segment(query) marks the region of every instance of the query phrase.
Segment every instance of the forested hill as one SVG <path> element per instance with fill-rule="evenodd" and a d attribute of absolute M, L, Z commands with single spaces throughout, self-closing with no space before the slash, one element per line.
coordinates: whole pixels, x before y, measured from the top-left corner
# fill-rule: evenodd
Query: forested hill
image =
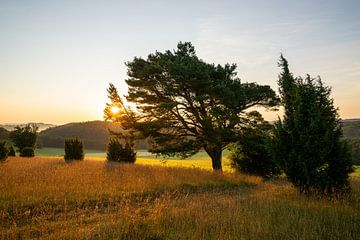
<path fill-rule="evenodd" d="M 0 127 L 0 140 L 7 140 L 9 136 L 9 131 L 6 129 L 2 127 Z"/>
<path fill-rule="evenodd" d="M 342 127 L 344 136 L 348 138 L 360 138 L 360 119 L 350 119 L 346 120 L 343 120 L 342 123 Z"/>
<path fill-rule="evenodd" d="M 119 127 L 115 124 L 110 122 L 98 121 L 88 121 L 90 122 L 72 123 L 63 125 L 50 128 L 40 132 L 39 137 L 39 145 L 43 147 L 47 147 L 64 148 L 64 141 L 66 138 L 79 137 L 83 142 L 85 149 L 92 149 L 105 150 L 110 134 L 108 130 L 109 128 L 114 131 L 118 131 Z M 138 149 L 145 149 L 149 147 L 144 140 L 136 143 Z"/>

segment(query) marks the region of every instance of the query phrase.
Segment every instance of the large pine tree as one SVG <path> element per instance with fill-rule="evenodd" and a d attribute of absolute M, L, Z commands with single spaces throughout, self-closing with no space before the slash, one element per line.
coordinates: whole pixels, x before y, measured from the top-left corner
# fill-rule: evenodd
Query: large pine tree
<path fill-rule="evenodd" d="M 175 51 L 156 52 L 149 55 L 147 59 L 137 58 L 127 64 L 129 77 L 126 81 L 129 87 L 128 101 L 136 103 L 138 110 L 137 119 L 133 127 L 147 137 L 152 140 L 152 152 L 169 155 L 179 155 L 186 157 L 196 153 L 201 149 L 205 150 L 212 159 L 213 170 L 222 170 L 222 150 L 231 142 L 235 142 L 244 128 L 256 125 L 258 114 L 251 113 L 249 109 L 256 106 L 271 107 L 278 105 L 278 100 L 273 90 L 268 86 L 264 86 L 253 83 L 243 83 L 236 76 L 236 66 L 228 64 L 221 66 L 207 63 L 197 57 L 194 47 L 189 43 L 180 43 Z M 110 97 L 116 94 L 115 90 L 109 89 L 109 96 L 113 103 L 117 101 L 117 97 Z"/>
<path fill-rule="evenodd" d="M 349 189 L 348 175 L 352 170 L 352 163 L 349 148 L 346 142 L 341 139 L 342 133 L 339 116 L 330 96 L 332 90 L 323 84 L 320 78 L 311 78 L 308 74 L 304 79 L 300 77 L 294 78 L 289 69 L 287 60 L 281 55 L 279 65 L 282 69 L 279 79 L 279 85 L 282 103 L 284 107 L 285 112 L 283 120 L 279 120 L 275 125 L 274 138 L 274 149 L 275 157 L 291 182 L 303 193 L 316 192 L 326 193 L 330 194 Z"/>

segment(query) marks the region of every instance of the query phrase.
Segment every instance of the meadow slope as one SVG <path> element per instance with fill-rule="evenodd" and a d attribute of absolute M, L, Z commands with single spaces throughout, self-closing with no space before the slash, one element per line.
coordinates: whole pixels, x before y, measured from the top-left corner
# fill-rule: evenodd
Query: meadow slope
<path fill-rule="evenodd" d="M 10 157 L 7 162 L 0 164 L 0 239 L 179 239 L 360 239 L 360 178 L 355 174 L 352 178 L 353 193 L 350 199 L 333 201 L 299 196 L 295 189 L 284 179 L 263 182 L 261 178 L 233 173 L 215 174 L 210 171 L 194 168 L 181 168 L 145 165 L 141 164 L 130 165 L 88 160 L 67 164 L 60 158 L 47 158 L 43 157 L 29 158 Z"/>

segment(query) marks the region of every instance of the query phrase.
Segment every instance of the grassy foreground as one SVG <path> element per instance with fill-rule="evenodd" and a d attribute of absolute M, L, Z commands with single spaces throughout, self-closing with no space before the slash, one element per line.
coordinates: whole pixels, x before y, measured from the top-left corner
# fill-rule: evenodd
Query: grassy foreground
<path fill-rule="evenodd" d="M 51 239 L 360 239 L 360 179 L 356 175 L 352 178 L 353 192 L 351 198 L 339 201 L 331 201 L 324 199 L 313 199 L 299 196 L 289 183 L 282 179 L 264 182 L 258 177 L 229 173 L 220 175 L 196 168 L 180 168 L 144 165 L 138 164 L 133 165 L 113 164 L 103 161 L 86 161 L 67 164 L 60 158 L 27 158 L 12 157 L 0 166 L 0 239 L 26 239 L 30 238 Z"/>

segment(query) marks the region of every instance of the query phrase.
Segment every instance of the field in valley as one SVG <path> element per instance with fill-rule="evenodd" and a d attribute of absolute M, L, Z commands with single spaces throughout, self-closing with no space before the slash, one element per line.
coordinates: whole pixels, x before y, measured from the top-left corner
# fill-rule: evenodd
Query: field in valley
<path fill-rule="evenodd" d="M 359 172 L 352 175 L 353 195 L 347 200 L 332 200 L 308 198 L 299 195 L 291 185 L 283 178 L 264 182 L 261 178 L 235 173 L 215 174 L 200 167 L 181 168 L 158 166 L 162 164 L 168 166 L 170 161 L 152 166 L 140 163 L 152 164 L 151 160 L 139 159 L 137 164 L 131 165 L 111 163 L 97 159 L 67 164 L 59 157 L 44 157 L 26 158 L 12 157 L 0 165 L 0 239 L 140 239 L 360 239 L 360 183 Z M 188 160 L 195 166 L 198 161 Z"/>
<path fill-rule="evenodd" d="M 145 149 L 143 150 L 136 150 L 137 154 L 137 163 L 149 165 L 157 165 L 175 167 L 181 167 L 198 168 L 208 170 L 212 169 L 211 163 L 207 154 L 203 150 L 193 156 L 189 158 L 185 159 L 180 159 L 175 157 L 167 158 L 160 157 L 150 153 Z M 57 157 L 64 156 L 64 149 L 60 148 L 43 148 L 39 149 L 36 149 L 36 156 L 44 157 Z M 104 161 L 106 158 L 106 152 L 98 150 L 92 150 L 84 149 L 85 157 L 93 160 L 97 160 Z M 233 171 L 230 166 L 230 163 L 226 157 L 228 152 L 226 149 L 223 153 L 223 170 L 229 172 Z"/>

